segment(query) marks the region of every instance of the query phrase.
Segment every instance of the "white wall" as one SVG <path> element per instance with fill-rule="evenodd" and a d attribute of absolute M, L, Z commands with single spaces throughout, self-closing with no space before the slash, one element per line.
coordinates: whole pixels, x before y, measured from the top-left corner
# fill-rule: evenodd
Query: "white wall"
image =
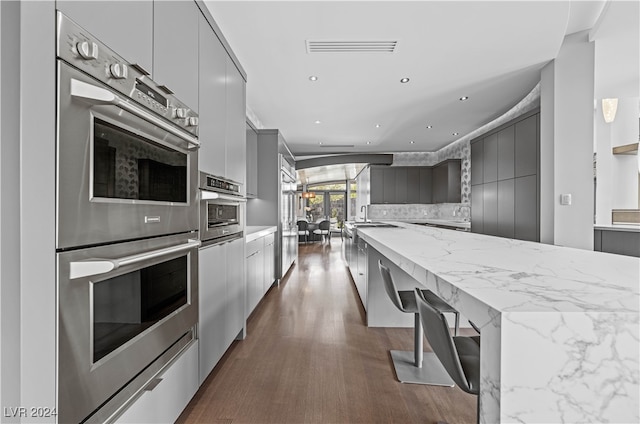
<path fill-rule="evenodd" d="M 543 83 L 542 96 L 551 96 L 553 104 L 553 111 L 546 111 L 541 118 L 541 161 L 545 160 L 553 151 L 553 190 L 549 182 L 549 164 L 545 163 L 541 168 L 541 208 L 545 208 L 543 214 L 553 213 L 553 240 L 547 239 L 551 232 L 548 217 L 541 221 L 541 234 L 545 235 L 543 241 L 565 246 L 593 250 L 594 193 L 593 188 L 593 145 L 594 45 L 588 41 L 588 33 L 584 31 L 566 36 L 558 55 L 551 66 L 547 65 L 543 73 Z M 572 198 L 572 205 L 560 205 L 561 194 L 570 194 Z M 543 99 L 542 106 L 548 105 L 549 98 Z M 553 80 L 553 87 L 546 86 Z"/>

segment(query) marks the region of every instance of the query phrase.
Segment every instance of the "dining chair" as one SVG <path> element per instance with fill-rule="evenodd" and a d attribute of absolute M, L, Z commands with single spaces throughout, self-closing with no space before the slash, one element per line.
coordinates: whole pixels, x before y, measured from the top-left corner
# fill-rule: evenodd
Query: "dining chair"
<path fill-rule="evenodd" d="M 328 220 L 323 220 L 318 224 L 318 228 L 312 232 L 316 235 L 320 235 L 322 238 L 323 242 L 328 239 L 330 243 L 331 230 L 330 232 L 330 221 Z"/>
<path fill-rule="evenodd" d="M 305 220 L 298 220 L 297 222 L 298 232 L 298 236 L 304 236 L 305 238 L 305 243 L 308 243 L 308 238 L 310 234 L 309 229 L 309 223 Z"/>

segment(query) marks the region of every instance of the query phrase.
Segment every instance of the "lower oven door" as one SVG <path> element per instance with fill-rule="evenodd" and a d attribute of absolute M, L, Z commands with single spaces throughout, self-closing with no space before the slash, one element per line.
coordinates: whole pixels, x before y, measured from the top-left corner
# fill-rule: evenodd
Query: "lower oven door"
<path fill-rule="evenodd" d="M 113 397 L 123 390 L 130 390 L 132 380 L 150 366 L 158 366 L 157 359 L 168 361 L 173 359 L 164 354 L 196 326 L 198 315 L 198 248 L 201 242 L 189 238 L 191 233 L 58 253 L 58 400 L 59 422 L 83 422 Z"/>

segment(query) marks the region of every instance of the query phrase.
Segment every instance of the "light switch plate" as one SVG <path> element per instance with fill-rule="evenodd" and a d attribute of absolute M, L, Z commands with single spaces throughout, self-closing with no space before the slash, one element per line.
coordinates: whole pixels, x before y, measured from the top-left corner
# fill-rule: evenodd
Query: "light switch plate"
<path fill-rule="evenodd" d="M 561 198 L 560 201 L 561 205 L 571 205 L 572 203 L 572 195 L 570 194 L 561 194 Z"/>

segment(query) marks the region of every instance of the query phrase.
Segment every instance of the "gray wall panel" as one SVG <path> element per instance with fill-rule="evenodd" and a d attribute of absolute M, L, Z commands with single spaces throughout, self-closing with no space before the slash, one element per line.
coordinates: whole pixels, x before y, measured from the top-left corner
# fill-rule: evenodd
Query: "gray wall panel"
<path fill-rule="evenodd" d="M 421 167 L 419 172 L 420 178 L 420 203 L 433 203 L 432 196 L 432 168 Z"/>
<path fill-rule="evenodd" d="M 510 179 L 514 177 L 514 139 L 515 130 L 514 126 L 510 126 L 498 132 L 498 158 L 497 167 L 498 165 L 497 176 L 498 180 Z"/>
<path fill-rule="evenodd" d="M 537 119 L 537 115 L 532 116 L 515 124 L 515 134 L 516 138 L 515 147 L 515 177 L 537 174 L 538 164 L 537 142 L 538 136 Z"/>
<path fill-rule="evenodd" d="M 408 187 L 407 196 L 407 203 L 412 204 L 420 203 L 420 167 L 407 167 L 407 189 Z"/>
<path fill-rule="evenodd" d="M 498 193 L 497 182 L 484 183 L 483 210 L 483 229 L 484 234 L 493 235 L 497 235 L 498 231 Z"/>
<path fill-rule="evenodd" d="M 484 181 L 484 170 L 483 166 L 484 162 L 483 155 L 484 144 L 483 140 L 480 140 L 471 144 L 471 184 L 473 185 L 482 184 Z"/>
<path fill-rule="evenodd" d="M 471 231 L 475 233 L 484 233 L 484 220 L 483 209 L 484 187 L 483 183 L 478 185 L 472 186 L 471 193 Z"/>
<path fill-rule="evenodd" d="M 408 176 L 406 167 L 395 167 L 395 203 L 407 203 L 408 195 Z"/>
<path fill-rule="evenodd" d="M 498 156 L 497 158 L 498 151 L 497 140 L 498 142 L 497 134 L 492 134 L 484 139 L 483 160 L 483 179 L 484 183 L 492 182 L 497 180 Z"/>

